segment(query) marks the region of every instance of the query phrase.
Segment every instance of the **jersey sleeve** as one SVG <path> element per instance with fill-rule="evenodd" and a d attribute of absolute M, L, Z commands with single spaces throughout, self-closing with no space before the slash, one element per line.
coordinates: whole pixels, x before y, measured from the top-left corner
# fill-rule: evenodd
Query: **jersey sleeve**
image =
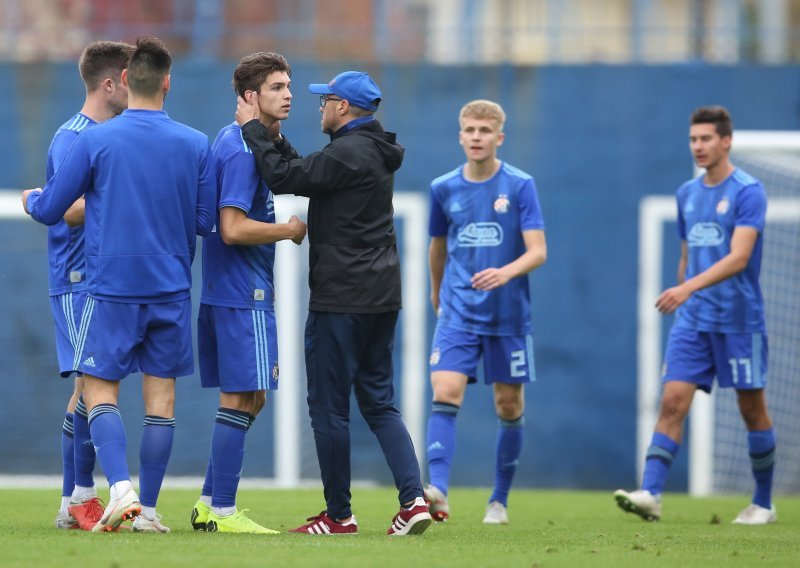
<path fill-rule="evenodd" d="M 735 227 L 751 227 L 756 229 L 760 232 L 764 231 L 767 202 L 764 187 L 760 183 L 744 187 L 737 196 L 735 210 Z"/>
<path fill-rule="evenodd" d="M 64 129 L 58 132 L 53 139 L 50 149 L 50 156 L 52 171 L 51 175 L 58 171 L 67 154 L 77 138 L 79 133 L 73 130 Z"/>
<path fill-rule="evenodd" d="M 240 151 L 233 154 L 222 164 L 220 175 L 220 199 L 219 208 L 226 207 L 236 207 L 249 214 L 256 192 L 261 181 L 253 155 L 247 152 Z"/>
<path fill-rule="evenodd" d="M 543 230 L 545 226 L 541 209 L 535 185 L 533 179 L 529 178 L 524 183 L 518 195 L 518 203 L 520 219 L 520 227 L 522 231 L 531 230 Z"/>
<path fill-rule="evenodd" d="M 430 195 L 429 220 L 429 236 L 436 237 L 446 236 L 448 232 L 448 221 L 443 209 L 437 197 L 436 192 L 431 186 Z"/>
<path fill-rule="evenodd" d="M 196 233 L 201 236 L 207 236 L 212 232 L 216 218 L 216 200 L 217 196 L 216 179 L 216 170 L 212 152 L 206 138 L 205 145 L 205 150 L 201 152 L 200 166 L 198 180 L 198 190 L 195 217 L 196 225 Z"/>
<path fill-rule="evenodd" d="M 26 206 L 32 217 L 37 221 L 46 225 L 53 225 L 59 222 L 65 213 L 74 202 L 89 189 L 93 176 L 89 145 L 86 136 L 80 136 L 70 148 L 62 162 L 62 166 L 55 173 L 41 192 L 34 192 L 29 195 Z"/>
<path fill-rule="evenodd" d="M 676 200 L 677 216 L 676 220 L 677 224 L 677 233 L 681 241 L 685 241 L 687 239 L 686 232 L 686 224 L 683 212 L 681 205 L 680 196 L 676 196 Z"/>

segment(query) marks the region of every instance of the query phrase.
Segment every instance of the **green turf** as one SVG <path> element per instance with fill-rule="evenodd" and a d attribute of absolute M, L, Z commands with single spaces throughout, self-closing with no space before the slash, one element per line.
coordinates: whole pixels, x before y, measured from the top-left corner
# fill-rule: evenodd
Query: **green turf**
<path fill-rule="evenodd" d="M 422 568 L 445 566 L 473 567 L 626 566 L 663 566 L 684 568 L 691 566 L 800 566 L 800 498 L 778 498 L 779 523 L 764 527 L 731 526 L 730 521 L 748 502 L 745 497 L 700 499 L 668 494 L 664 500 L 664 519 L 658 523 L 646 523 L 617 509 L 610 492 L 514 491 L 509 511 L 511 525 L 486 527 L 481 523 L 487 490 L 453 489 L 450 496 L 452 520 L 433 526 L 420 537 L 387 538 L 385 532 L 397 506 L 393 489 L 354 489 L 353 503 L 360 527 L 359 535 L 323 537 L 288 534 L 273 536 L 194 533 L 188 518 L 198 491 L 165 489 L 158 505 L 165 524 L 173 529 L 170 535 L 120 533 L 102 534 L 56 530 L 53 525 L 58 492 L 51 490 L 0 490 L 0 566 L 53 567 L 136 567 L 187 566 L 199 568 L 313 566 L 349 568 L 363 566 Z M 287 531 L 322 508 L 321 490 L 242 490 L 238 500 L 241 507 L 251 508 L 251 518 L 271 528 Z"/>

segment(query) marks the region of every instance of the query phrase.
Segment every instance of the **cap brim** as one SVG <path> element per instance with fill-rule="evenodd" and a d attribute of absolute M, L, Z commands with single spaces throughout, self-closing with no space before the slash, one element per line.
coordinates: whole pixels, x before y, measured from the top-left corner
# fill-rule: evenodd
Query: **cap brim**
<path fill-rule="evenodd" d="M 329 86 L 329 85 L 324 83 L 322 84 L 309 84 L 308 88 L 310 92 L 315 94 L 322 95 L 333 94 L 333 90 Z"/>

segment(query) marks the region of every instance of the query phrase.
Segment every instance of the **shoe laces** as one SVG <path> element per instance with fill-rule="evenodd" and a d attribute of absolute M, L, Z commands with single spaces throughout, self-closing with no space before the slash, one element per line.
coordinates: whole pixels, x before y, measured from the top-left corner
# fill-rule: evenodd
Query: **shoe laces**
<path fill-rule="evenodd" d="M 102 517 L 105 507 L 104 503 L 99 498 L 95 497 L 90 500 L 86 502 L 88 511 L 89 513 L 98 518 Z"/>
<path fill-rule="evenodd" d="M 325 517 L 327 517 L 327 511 L 323 511 L 318 514 L 318 515 L 307 518 L 306 521 L 311 522 L 315 522 L 320 520 Z"/>

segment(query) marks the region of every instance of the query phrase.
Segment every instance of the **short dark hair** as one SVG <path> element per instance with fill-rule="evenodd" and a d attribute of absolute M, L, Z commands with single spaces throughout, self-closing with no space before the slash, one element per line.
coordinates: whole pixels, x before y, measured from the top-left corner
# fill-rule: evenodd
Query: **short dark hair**
<path fill-rule="evenodd" d="M 234 71 L 232 84 L 235 91 L 239 96 L 244 96 L 245 91 L 254 91 L 258 92 L 264 82 L 271 73 L 285 71 L 291 78 L 291 67 L 283 55 L 273 52 L 256 52 L 242 58 Z"/>
<path fill-rule="evenodd" d="M 164 77 L 169 74 L 172 62 L 170 54 L 164 43 L 156 37 L 136 39 L 136 48 L 131 58 L 128 68 L 128 84 L 131 91 L 136 94 L 144 96 L 154 96 L 160 91 Z"/>
<path fill-rule="evenodd" d="M 690 125 L 701 124 L 713 124 L 718 135 L 722 137 L 732 136 L 733 132 L 733 123 L 729 113 L 723 106 L 705 106 L 697 109 L 691 114 Z"/>
<path fill-rule="evenodd" d="M 122 70 L 127 68 L 135 47 L 126 43 L 110 41 L 95 41 L 86 46 L 81 54 L 78 65 L 80 74 L 86 86 L 88 92 L 95 91 L 106 77 L 111 77 L 115 83 L 119 83 Z"/>

